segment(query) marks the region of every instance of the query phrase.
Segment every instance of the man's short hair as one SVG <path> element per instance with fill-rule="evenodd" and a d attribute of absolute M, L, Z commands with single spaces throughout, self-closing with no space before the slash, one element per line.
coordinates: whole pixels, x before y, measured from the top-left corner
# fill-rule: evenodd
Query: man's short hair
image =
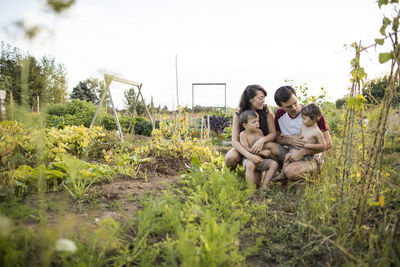
<path fill-rule="evenodd" d="M 322 113 L 320 106 L 314 103 L 310 103 L 302 107 L 301 112 L 300 110 L 301 115 L 307 116 L 311 118 L 312 120 L 316 120 L 321 117 Z"/>
<path fill-rule="evenodd" d="M 257 112 L 256 112 L 253 110 L 248 110 L 241 112 L 239 118 L 240 120 L 240 124 L 242 127 L 243 123 L 247 123 L 249 118 L 252 117 L 257 118 L 258 116 Z"/>
<path fill-rule="evenodd" d="M 275 93 L 274 95 L 274 99 L 276 103 L 278 106 L 282 106 L 281 102 L 286 102 L 291 96 L 293 94 L 297 97 L 295 89 L 290 86 L 283 86 L 279 88 L 278 88 Z"/>

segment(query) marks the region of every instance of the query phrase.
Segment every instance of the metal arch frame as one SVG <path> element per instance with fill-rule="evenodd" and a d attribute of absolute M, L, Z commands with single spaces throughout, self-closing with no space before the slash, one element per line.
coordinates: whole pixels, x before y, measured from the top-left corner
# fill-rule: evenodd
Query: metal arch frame
<path fill-rule="evenodd" d="M 129 128 L 130 128 L 135 111 L 136 107 L 136 104 L 140 95 L 153 126 L 153 121 L 149 111 L 145 103 L 142 93 L 141 94 L 142 83 L 134 82 L 123 78 L 108 74 L 104 74 L 104 79 L 106 84 L 106 88 L 103 93 L 93 118 L 90 125 L 91 128 L 94 124 L 101 106 L 104 101 L 108 91 L 109 94 L 115 119 L 117 124 L 119 135 L 121 139 L 121 141 L 124 141 L 123 138 L 122 132 L 117 113 L 113 101 L 110 89 L 110 85 L 112 81 L 114 81 L 118 82 L 135 86 L 138 88 L 138 93 L 135 102 L 134 110 L 131 117 Z"/>
<path fill-rule="evenodd" d="M 200 85 L 206 85 L 204 86 L 213 85 L 219 85 L 224 86 L 224 105 L 225 115 L 226 113 L 226 83 L 192 83 L 192 114 L 194 114 L 194 87 Z"/>

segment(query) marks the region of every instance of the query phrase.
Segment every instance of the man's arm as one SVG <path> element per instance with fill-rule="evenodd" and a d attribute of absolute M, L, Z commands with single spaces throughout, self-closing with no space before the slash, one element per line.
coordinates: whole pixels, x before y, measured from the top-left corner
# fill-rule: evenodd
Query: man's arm
<path fill-rule="evenodd" d="M 296 142 L 299 142 L 297 141 L 301 140 L 300 136 L 294 135 L 287 135 L 280 133 L 282 132 L 277 132 L 277 136 L 276 140 L 279 144 L 283 145 L 287 145 L 296 146 Z"/>
<path fill-rule="evenodd" d="M 322 134 L 323 132 L 324 139 L 326 143 L 325 151 L 326 150 L 327 150 L 331 148 L 332 146 L 332 142 L 331 137 L 329 131 L 323 131 Z"/>

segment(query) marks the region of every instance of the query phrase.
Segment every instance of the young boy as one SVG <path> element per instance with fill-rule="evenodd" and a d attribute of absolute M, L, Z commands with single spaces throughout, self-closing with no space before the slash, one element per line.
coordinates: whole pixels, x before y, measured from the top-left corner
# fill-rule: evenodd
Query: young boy
<path fill-rule="evenodd" d="M 304 142 L 303 145 L 296 147 L 290 147 L 290 150 L 285 157 L 284 163 L 281 172 L 271 180 L 274 181 L 286 181 L 287 179 L 285 176 L 285 169 L 289 162 L 293 162 L 293 158 L 291 157 L 292 151 L 297 149 L 304 148 L 314 150 L 322 150 L 325 148 L 326 144 L 323 134 L 319 128 L 317 124 L 318 121 L 321 117 L 322 112 L 320 107 L 317 104 L 311 103 L 305 106 L 301 109 L 300 113 L 302 117 L 303 125 L 300 132 L 300 135 Z M 305 156 L 302 160 L 311 160 L 314 156 Z"/>
<path fill-rule="evenodd" d="M 262 131 L 259 127 L 259 120 L 258 115 L 255 111 L 251 110 L 246 110 L 240 114 L 240 124 L 244 129 L 240 134 L 240 144 L 247 150 L 251 153 L 251 148 L 256 141 L 260 138 L 264 136 Z M 250 180 L 251 186 L 255 185 L 258 187 L 260 181 L 255 181 L 254 176 L 254 170 L 267 171 L 265 178 L 262 184 L 262 189 L 266 190 L 268 184 L 271 180 L 278 168 L 278 163 L 272 159 L 268 159 L 271 155 L 271 151 L 264 149 L 257 154 L 264 158 L 268 158 L 263 161 L 263 162 L 256 165 L 253 169 L 246 166 L 248 159 L 244 158 L 242 162 L 246 170 L 246 177 L 249 182 Z"/>

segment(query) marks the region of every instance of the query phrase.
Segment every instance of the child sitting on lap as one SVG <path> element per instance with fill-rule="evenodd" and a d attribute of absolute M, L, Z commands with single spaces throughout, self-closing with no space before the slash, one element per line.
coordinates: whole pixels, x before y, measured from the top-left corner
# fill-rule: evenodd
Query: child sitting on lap
<path fill-rule="evenodd" d="M 246 110 L 240 114 L 240 124 L 244 129 L 240 134 L 240 143 L 245 149 L 251 153 L 251 148 L 258 139 L 264 136 L 262 131 L 259 127 L 259 120 L 258 115 L 255 111 L 251 110 Z M 259 186 L 259 181 L 255 181 L 254 176 L 254 170 L 267 171 L 265 178 L 262 184 L 262 189 L 265 190 L 268 184 L 271 180 L 278 168 L 278 163 L 272 159 L 268 159 L 271 155 L 271 151 L 264 149 L 257 154 L 264 158 L 268 158 L 262 162 L 256 165 L 253 169 L 248 166 L 247 167 L 249 160 L 244 157 L 242 163 L 246 171 L 246 179 L 253 185 Z"/>
<path fill-rule="evenodd" d="M 271 180 L 278 182 L 279 181 L 286 181 L 287 179 L 284 174 L 285 169 L 288 163 L 293 162 L 292 154 L 293 150 L 304 148 L 314 150 L 321 150 L 325 148 L 326 144 L 323 134 L 319 128 L 317 124 L 318 121 L 321 117 L 322 112 L 320 107 L 317 104 L 311 103 L 303 107 L 300 112 L 302 117 L 303 125 L 300 132 L 300 137 L 304 140 L 304 144 L 302 146 L 294 147 L 290 147 L 291 150 L 286 154 L 283 166 L 281 172 Z M 307 155 L 300 160 L 309 160 L 313 159 L 313 156 Z"/>

